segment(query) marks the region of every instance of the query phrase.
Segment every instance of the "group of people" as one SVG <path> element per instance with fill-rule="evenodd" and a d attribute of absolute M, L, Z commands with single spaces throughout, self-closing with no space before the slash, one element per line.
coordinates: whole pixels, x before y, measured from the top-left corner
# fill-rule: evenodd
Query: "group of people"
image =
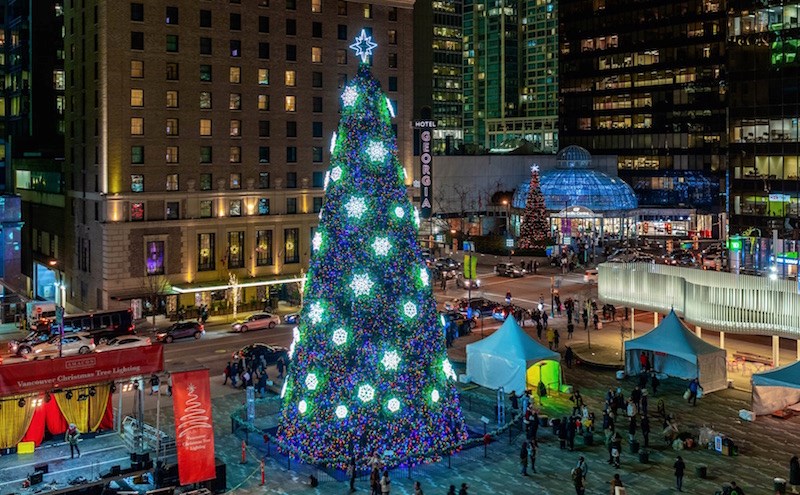
<path fill-rule="evenodd" d="M 236 358 L 232 361 L 228 361 L 223 372 L 224 378 L 223 385 L 227 384 L 229 379 L 233 388 L 239 388 L 244 389 L 249 386 L 253 386 L 258 394 L 262 396 L 266 395 L 266 389 L 269 379 L 266 358 L 262 355 L 248 359 L 244 358 Z M 282 356 L 277 359 L 276 367 L 278 372 L 278 378 L 283 378 L 286 367 L 285 359 Z"/>
<path fill-rule="evenodd" d="M 371 495 L 391 495 L 392 483 L 389 472 L 379 454 L 376 452 L 369 461 L 370 470 L 370 478 L 369 482 Z M 355 458 L 351 458 L 347 470 L 347 474 L 349 478 L 349 486 L 351 494 L 356 491 L 355 483 L 358 471 Z M 457 493 L 455 485 L 450 485 L 447 495 L 468 495 L 468 483 L 462 483 L 459 491 Z M 415 481 L 413 495 L 424 495 L 420 481 Z"/>

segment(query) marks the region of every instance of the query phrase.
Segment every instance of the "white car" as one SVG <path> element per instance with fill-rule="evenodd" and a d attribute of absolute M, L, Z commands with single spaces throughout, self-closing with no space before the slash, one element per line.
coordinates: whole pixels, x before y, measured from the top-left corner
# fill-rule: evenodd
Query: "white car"
<path fill-rule="evenodd" d="M 280 316 L 269 313 L 257 313 L 252 315 L 243 321 L 234 323 L 232 326 L 232 330 L 238 332 L 246 332 L 250 330 L 254 330 L 267 328 L 271 329 L 281 323 Z"/>
<path fill-rule="evenodd" d="M 65 334 L 63 337 L 57 335 L 45 342 L 33 345 L 30 352 L 25 356 L 29 359 L 36 359 L 58 357 L 59 339 L 61 339 L 61 344 L 62 348 L 61 352 L 62 356 L 71 356 L 81 354 L 88 354 L 95 350 L 96 346 L 92 337 L 85 332 Z"/>
<path fill-rule="evenodd" d="M 583 279 L 585 283 L 595 283 L 595 285 L 598 281 L 598 270 L 596 269 L 587 269 L 584 273 Z"/>
<path fill-rule="evenodd" d="M 103 352 L 115 350 L 126 349 L 144 346 L 148 346 L 153 343 L 149 337 L 130 335 L 132 336 L 125 336 L 112 339 L 100 344 L 95 348 L 95 352 Z"/>

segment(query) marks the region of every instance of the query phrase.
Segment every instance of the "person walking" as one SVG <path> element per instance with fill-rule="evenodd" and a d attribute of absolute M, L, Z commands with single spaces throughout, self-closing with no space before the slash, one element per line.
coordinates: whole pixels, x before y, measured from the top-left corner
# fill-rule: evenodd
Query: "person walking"
<path fill-rule="evenodd" d="M 649 402 L 647 390 L 646 389 L 641 391 L 640 406 L 639 410 L 642 416 L 647 416 L 648 412 L 648 402 Z"/>
<path fill-rule="evenodd" d="M 564 353 L 564 358 L 568 368 L 572 368 L 572 366 L 574 359 L 574 352 L 571 347 L 572 346 L 566 346 L 565 355 Z"/>
<path fill-rule="evenodd" d="M 651 374 L 651 380 L 650 385 L 651 383 L 652 394 L 655 396 L 657 393 L 657 389 L 660 384 L 660 380 L 659 380 L 655 371 L 654 370 Z"/>
<path fill-rule="evenodd" d="M 528 442 L 523 440 L 519 454 L 520 466 L 520 474 L 523 476 L 528 476 L 527 471 L 529 453 L 528 452 Z"/>
<path fill-rule="evenodd" d="M 381 478 L 380 483 L 381 495 L 389 495 L 390 493 L 391 480 L 390 479 L 388 470 L 384 470 L 383 475 Z"/>
<path fill-rule="evenodd" d="M 574 324 L 570 321 L 567 326 L 567 339 L 569 340 L 573 339 L 574 325 Z"/>
<path fill-rule="evenodd" d="M 549 317 L 547 312 L 543 310 L 542 315 L 542 321 L 545 328 L 548 328 L 548 321 Z"/>
<path fill-rule="evenodd" d="M 276 364 L 277 369 L 278 373 L 278 378 L 283 378 L 283 376 L 285 368 L 285 361 L 283 356 L 280 356 L 277 361 Z"/>
<path fill-rule="evenodd" d="M 584 478 L 583 478 L 580 470 L 577 467 L 572 469 L 571 476 L 576 493 L 576 495 L 584 495 L 585 493 Z"/>
<path fill-rule="evenodd" d="M 553 350 L 553 348 L 555 337 L 555 330 L 552 328 L 547 328 L 547 336 L 548 346 L 550 350 Z"/>
<path fill-rule="evenodd" d="M 415 481 L 414 486 L 414 495 L 424 495 L 421 487 L 421 483 L 419 481 Z"/>
<path fill-rule="evenodd" d="M 78 442 L 80 438 L 80 433 L 77 429 L 76 424 L 70 423 L 67 430 L 65 434 L 65 442 L 69 444 L 70 447 L 71 459 L 74 459 L 74 455 L 76 451 L 79 458 L 82 457 L 78 446 Z"/>
<path fill-rule="evenodd" d="M 574 444 L 575 438 L 577 431 L 577 426 L 578 419 L 574 417 L 570 417 L 567 426 L 567 445 L 570 451 L 574 451 Z"/>
<path fill-rule="evenodd" d="M 588 465 L 585 460 L 584 456 L 580 456 L 577 464 L 576 467 L 581 473 L 581 475 L 585 483 L 588 473 Z"/>
<path fill-rule="evenodd" d="M 149 395 L 157 394 L 159 393 L 160 381 L 159 377 L 155 374 L 151 374 L 150 380 L 151 390 L 150 394 Z"/>
<path fill-rule="evenodd" d="M 231 363 L 229 360 L 226 365 L 223 372 L 224 376 L 224 380 L 223 385 L 227 384 L 228 380 L 231 376 Z"/>
<path fill-rule="evenodd" d="M 456 489 L 455 485 L 450 485 L 447 495 L 456 495 Z"/>
<path fill-rule="evenodd" d="M 380 482 L 380 472 L 378 466 L 373 466 L 370 477 L 371 495 L 380 495 L 381 491 Z"/>
<path fill-rule="evenodd" d="M 173 394 L 172 390 L 173 388 L 173 381 L 172 376 L 170 372 L 166 372 L 167 378 L 167 394 L 170 398 Z"/>
<path fill-rule="evenodd" d="M 636 416 L 632 416 L 630 418 L 628 434 L 629 432 L 629 441 L 631 444 L 635 441 L 637 428 Z"/>
<path fill-rule="evenodd" d="M 554 349 L 552 350 L 558 351 L 560 339 L 560 337 L 558 329 L 554 329 L 554 339 L 553 344 L 554 342 Z"/>
<path fill-rule="evenodd" d="M 645 415 L 643 415 L 640 425 L 641 430 L 643 437 L 643 445 L 646 450 L 649 446 L 649 439 L 650 429 L 649 418 Z"/>
<path fill-rule="evenodd" d="M 689 384 L 689 392 L 688 403 L 692 404 L 692 406 L 696 406 L 698 392 L 700 388 L 699 379 L 695 378 L 695 379 L 691 380 Z"/>
<path fill-rule="evenodd" d="M 744 495 L 744 491 L 739 487 L 735 481 L 731 481 L 730 484 L 730 490 L 729 495 Z"/>
<path fill-rule="evenodd" d="M 537 335 L 537 339 L 541 341 L 542 337 L 543 326 L 540 320 L 537 319 L 536 323 Z"/>
<path fill-rule="evenodd" d="M 686 466 L 681 456 L 677 456 L 674 465 L 673 465 L 676 482 L 676 487 L 677 491 L 682 492 L 682 487 L 684 474 Z"/>
<path fill-rule="evenodd" d="M 347 474 L 350 480 L 349 484 L 350 492 L 352 493 L 356 491 L 355 484 L 357 472 L 356 462 L 355 457 L 351 457 L 347 470 Z"/>
<path fill-rule="evenodd" d="M 468 495 L 468 484 L 466 483 L 462 483 L 459 491 L 459 495 Z"/>
<path fill-rule="evenodd" d="M 610 483 L 611 491 L 611 495 L 616 495 L 616 488 L 618 487 L 622 488 L 624 486 L 622 482 L 618 473 L 615 473 Z"/>
<path fill-rule="evenodd" d="M 797 485 L 800 485 L 800 460 L 796 454 L 790 459 L 789 468 L 789 483 L 792 487 L 792 493 L 798 493 Z"/>
<path fill-rule="evenodd" d="M 530 465 L 533 473 L 535 474 L 537 473 L 536 468 L 536 459 L 538 451 L 538 444 L 535 439 L 528 443 L 528 453 L 530 460 Z"/>

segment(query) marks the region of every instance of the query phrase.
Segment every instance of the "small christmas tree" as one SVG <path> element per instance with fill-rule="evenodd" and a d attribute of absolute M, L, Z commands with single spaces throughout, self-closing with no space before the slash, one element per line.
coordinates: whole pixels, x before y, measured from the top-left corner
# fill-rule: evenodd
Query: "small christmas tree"
<path fill-rule="evenodd" d="M 377 451 L 390 464 L 420 462 L 456 451 L 467 436 L 455 385 L 456 375 L 447 357 L 429 277 L 417 240 L 419 216 L 406 194 L 405 175 L 397 156 L 395 137 L 391 127 L 392 107 L 365 63 L 374 45 L 363 31 L 353 46 L 362 59 L 357 75 L 343 90 L 340 126 L 332 141 L 332 156 L 325 186 L 326 196 L 319 227 L 312 238 L 312 252 L 300 325 L 295 328 L 287 377 L 282 394 L 284 401 L 278 432 L 278 443 L 284 451 L 311 463 L 344 466 L 354 457 L 361 466 Z"/>
<path fill-rule="evenodd" d="M 550 238 L 549 220 L 540 184 L 539 168 L 538 164 L 531 167 L 531 175 L 525 209 L 520 229 L 520 237 L 519 246 L 523 249 L 544 249 L 549 242 Z"/>

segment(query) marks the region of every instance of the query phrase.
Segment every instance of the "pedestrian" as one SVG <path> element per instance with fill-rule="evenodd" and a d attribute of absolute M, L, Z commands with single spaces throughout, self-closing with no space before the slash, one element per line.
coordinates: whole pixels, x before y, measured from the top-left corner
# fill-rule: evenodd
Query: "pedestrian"
<path fill-rule="evenodd" d="M 349 485 L 351 493 L 356 491 L 355 484 L 357 472 L 356 461 L 354 455 L 350 460 L 347 471 L 347 475 L 349 476 L 350 481 Z"/>
<path fill-rule="evenodd" d="M 617 492 L 616 488 L 618 487 L 622 488 L 624 486 L 622 482 L 618 473 L 615 473 L 613 478 L 610 483 L 611 491 L 611 495 L 617 495 L 616 492 Z"/>
<path fill-rule="evenodd" d="M 166 372 L 167 378 L 167 395 L 171 397 L 172 395 L 173 381 L 172 376 L 170 372 Z"/>
<path fill-rule="evenodd" d="M 227 384 L 228 380 L 231 376 L 231 363 L 229 360 L 223 371 L 224 379 L 223 385 Z"/>
<path fill-rule="evenodd" d="M 567 326 L 567 330 L 568 336 L 567 335 L 568 340 L 569 340 L 573 339 L 574 325 L 571 321 L 570 321 Z"/>
<path fill-rule="evenodd" d="M 581 414 L 580 413 L 584 404 L 582 396 L 579 389 L 574 389 L 573 392 L 569 398 L 570 401 L 573 402 L 573 407 L 572 414 L 575 415 Z"/>
<path fill-rule="evenodd" d="M 562 418 L 558 426 L 559 447 L 562 451 L 566 448 L 567 438 L 567 417 L 562 417 Z"/>
<path fill-rule="evenodd" d="M 576 467 L 579 470 L 584 481 L 586 480 L 588 473 L 588 465 L 585 460 L 584 456 L 580 456 L 577 464 Z"/>
<path fill-rule="evenodd" d="M 455 485 L 450 485 L 447 495 L 456 495 L 456 489 Z"/>
<path fill-rule="evenodd" d="M 588 323 L 589 319 L 588 314 L 588 310 L 586 309 L 584 309 L 582 316 L 582 320 L 584 325 L 584 329 L 585 331 L 588 330 Z"/>
<path fill-rule="evenodd" d="M 522 401 L 521 403 L 522 411 L 526 412 L 529 411 L 529 407 L 531 402 L 531 393 L 529 389 L 526 389 L 521 397 Z"/>
<path fill-rule="evenodd" d="M 528 476 L 527 471 L 529 453 L 528 452 L 528 442 L 523 440 L 519 454 L 520 466 L 520 472 L 522 476 Z"/>
<path fill-rule="evenodd" d="M 554 349 L 552 350 L 558 351 L 560 339 L 560 335 L 559 334 L 558 329 L 554 329 Z"/>
<path fill-rule="evenodd" d="M 459 491 L 459 495 L 468 495 L 468 484 L 466 483 L 462 483 Z"/>
<path fill-rule="evenodd" d="M 541 341 L 542 337 L 543 326 L 540 320 L 537 319 L 536 323 L 537 335 L 537 339 Z"/>
<path fill-rule="evenodd" d="M 730 484 L 730 491 L 728 495 L 744 495 L 744 491 L 739 487 L 735 481 L 731 481 Z"/>
<path fill-rule="evenodd" d="M 285 361 L 283 356 L 280 356 L 277 361 L 276 364 L 277 369 L 278 373 L 278 378 L 283 378 L 283 374 L 285 369 Z"/>
<path fill-rule="evenodd" d="M 595 330 L 599 330 L 599 317 L 597 313 L 594 313 L 592 319 L 593 321 L 593 325 Z"/>
<path fill-rule="evenodd" d="M 636 417 L 631 415 L 630 419 L 628 432 L 629 436 L 629 442 L 632 443 L 635 441 L 636 432 L 637 428 Z"/>
<path fill-rule="evenodd" d="M 677 456 L 674 465 L 674 473 L 676 481 L 676 487 L 677 491 L 682 492 L 682 487 L 684 474 L 686 466 L 681 456 Z"/>
<path fill-rule="evenodd" d="M 74 423 L 70 423 L 67 430 L 65 434 L 65 442 L 69 444 L 70 448 L 71 459 L 74 459 L 75 452 L 77 452 L 79 458 L 82 456 L 78 447 L 78 442 L 80 438 L 80 433 Z"/>
<path fill-rule="evenodd" d="M 555 332 L 554 328 L 547 328 L 547 333 L 546 333 L 548 344 L 549 349 L 553 351 L 553 347 L 555 338 Z"/>
<path fill-rule="evenodd" d="M 371 495 L 380 495 L 381 491 L 379 470 L 377 466 L 373 466 L 370 477 Z"/>
<path fill-rule="evenodd" d="M 536 468 L 536 459 L 538 451 L 538 444 L 535 439 L 528 443 L 528 453 L 530 460 L 530 465 L 533 473 L 535 474 L 537 473 Z"/>
<path fill-rule="evenodd" d="M 564 356 L 564 358 L 568 368 L 572 368 L 572 366 L 574 359 L 574 353 L 571 347 L 572 346 L 566 346 L 566 350 Z"/>
<path fill-rule="evenodd" d="M 642 351 L 639 355 L 639 360 L 640 368 L 641 372 L 647 372 L 649 369 L 648 357 L 646 352 Z"/>
<path fill-rule="evenodd" d="M 567 445 L 570 451 L 574 451 L 574 444 L 576 433 L 578 420 L 574 417 L 570 417 L 567 426 Z"/>
<path fill-rule="evenodd" d="M 548 319 L 549 317 L 547 312 L 543 310 L 542 315 L 543 326 L 546 328 L 548 327 Z"/>
<path fill-rule="evenodd" d="M 798 493 L 797 486 L 800 485 L 800 461 L 796 454 L 790 459 L 789 468 L 789 484 L 792 485 L 792 493 Z"/>
<path fill-rule="evenodd" d="M 239 372 L 239 364 L 238 360 L 232 364 L 230 374 L 231 381 L 231 385 L 235 388 L 237 387 L 237 383 Z"/>
<path fill-rule="evenodd" d="M 648 402 L 649 402 L 647 390 L 645 389 L 641 391 L 640 405 L 640 409 L 639 407 L 640 412 L 643 416 L 647 416 L 648 412 Z"/>
<path fill-rule="evenodd" d="M 689 393 L 688 398 L 688 402 L 694 406 L 696 406 L 698 392 L 700 388 L 699 382 L 699 378 L 695 378 L 690 381 L 688 391 Z"/>
<path fill-rule="evenodd" d="M 636 385 L 631 393 L 631 399 L 638 409 L 640 408 L 641 396 L 642 396 L 641 391 L 641 389 L 637 386 Z"/>
<path fill-rule="evenodd" d="M 415 481 L 414 486 L 414 495 L 424 495 L 422 490 L 421 485 L 419 481 Z"/>
<path fill-rule="evenodd" d="M 539 265 L 539 264 L 538 260 L 534 260 L 533 265 L 533 274 L 537 274 L 538 269 Z"/>
<path fill-rule="evenodd" d="M 584 480 L 578 467 L 572 469 L 571 476 L 576 493 L 576 495 L 584 495 L 585 493 Z"/>
<path fill-rule="evenodd" d="M 644 448 L 647 449 L 649 446 L 649 438 L 650 430 L 649 419 L 645 414 L 641 420 L 640 426 L 643 437 L 644 442 L 643 443 Z"/>
<path fill-rule="evenodd" d="M 151 374 L 150 380 L 151 390 L 150 394 L 148 395 L 158 394 L 159 391 L 160 381 L 159 377 L 155 374 Z"/>
<path fill-rule="evenodd" d="M 655 371 L 654 370 L 651 374 L 651 386 L 652 392 L 654 396 L 657 394 L 657 389 L 660 384 L 660 380 L 659 380 Z"/>
<path fill-rule="evenodd" d="M 611 451 L 612 463 L 616 469 L 620 469 L 621 452 L 621 448 L 622 438 L 616 431 L 612 437 L 611 446 Z"/>
<path fill-rule="evenodd" d="M 390 491 L 391 480 L 389 478 L 389 474 L 388 470 L 384 470 L 383 475 L 381 478 L 380 483 L 381 495 L 389 495 Z"/>

